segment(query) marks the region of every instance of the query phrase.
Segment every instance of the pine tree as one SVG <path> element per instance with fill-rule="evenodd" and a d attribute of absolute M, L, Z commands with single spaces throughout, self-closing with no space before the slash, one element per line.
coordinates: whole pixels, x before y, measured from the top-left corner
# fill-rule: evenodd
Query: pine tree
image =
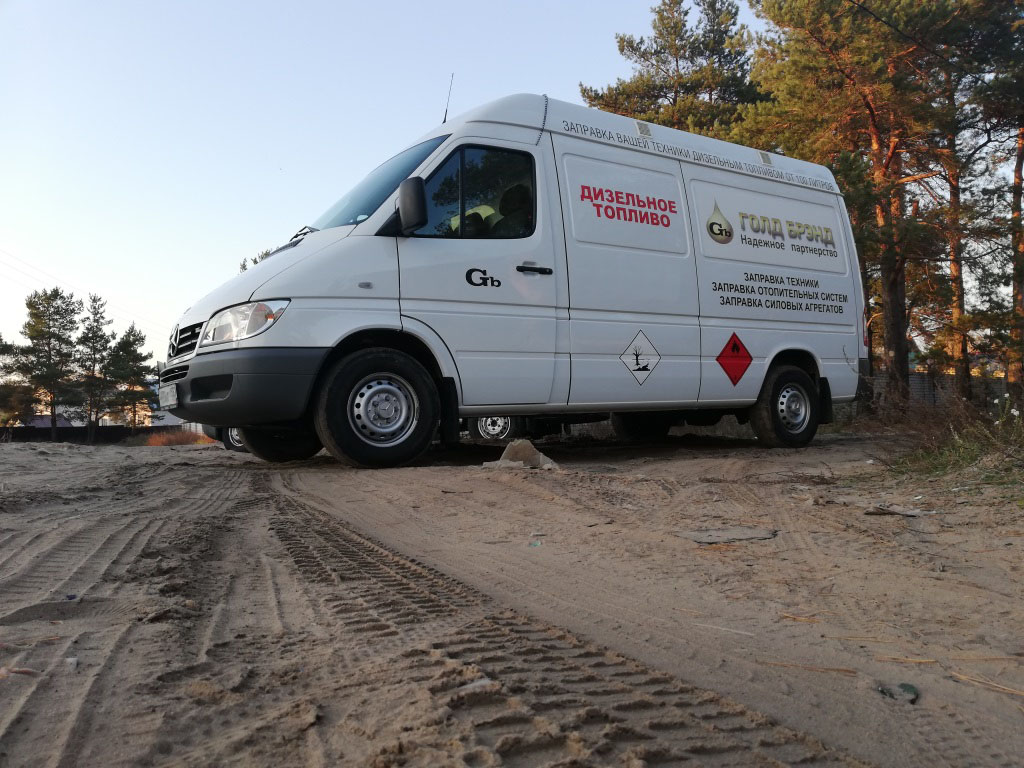
<path fill-rule="evenodd" d="M 133 323 L 113 345 L 107 366 L 108 379 L 117 387 L 112 402 L 122 413 L 134 432 L 144 412 L 143 407 L 152 400 L 151 386 L 154 369 L 148 362 L 152 355 L 144 352 L 142 348 L 145 343 L 145 336 Z"/>
<path fill-rule="evenodd" d="M 990 227 L 994 213 L 981 183 L 992 183 L 990 156 L 1006 137 L 997 120 L 983 108 L 990 77 L 1005 68 L 1007 48 L 1008 6 L 981 0 L 964 0 L 948 7 L 949 18 L 935 29 L 920 31 L 928 49 L 916 67 L 907 73 L 932 92 L 936 121 L 934 131 L 910 151 L 908 159 L 919 179 L 914 190 L 922 208 L 928 210 L 922 218 L 945 244 L 946 307 L 935 311 L 936 330 L 931 353 L 954 368 L 956 390 L 965 400 L 971 397 L 971 347 L 976 347 L 982 338 L 974 331 L 986 307 L 968 305 L 967 276 L 972 271 L 975 284 L 993 267 L 980 244 L 1000 235 Z"/>
<path fill-rule="evenodd" d="M 863 270 L 877 289 L 889 394 L 899 401 L 909 396 L 907 266 L 912 258 L 935 258 L 934 239 L 911 214 L 914 204 L 907 187 L 923 179 L 913 164 L 913 153 L 934 136 L 938 119 L 932 85 L 917 74 L 921 70 L 933 71 L 935 62 L 933 53 L 891 27 L 896 27 L 918 40 L 947 25 L 954 10 L 948 0 L 879 0 L 871 5 L 874 13 L 890 22 L 890 27 L 846 0 L 762 0 L 759 12 L 777 28 L 757 54 L 752 76 L 762 89 L 773 93 L 772 101 L 745 108 L 733 136 L 736 140 L 839 168 L 842 155 L 849 153 L 861 157 L 869 184 L 872 233 L 866 242 L 858 243 L 866 260 Z"/>
<path fill-rule="evenodd" d="M 251 262 L 252 267 L 269 257 L 271 250 L 267 248 L 267 250 L 262 251 L 254 257 L 249 260 L 243 258 L 240 263 L 239 268 L 239 273 L 243 273 L 248 270 Z"/>
<path fill-rule="evenodd" d="M 737 23 L 738 7 L 733 0 L 694 0 L 700 16 L 694 28 L 688 25 L 689 10 L 682 0 L 662 0 L 652 11 L 652 36 L 642 37 L 623 34 L 615 35 L 619 52 L 635 67 L 632 77 L 601 89 L 580 85 L 582 97 L 589 106 L 675 128 L 708 135 L 725 132 L 737 117 L 739 105 L 762 99 L 749 80 L 749 34 L 744 26 Z"/>
<path fill-rule="evenodd" d="M 101 418 L 108 412 L 115 390 L 107 374 L 107 366 L 116 334 L 106 331 L 112 321 L 105 316 L 106 302 L 97 295 L 90 294 L 83 328 L 77 340 L 77 360 L 80 371 L 79 385 L 82 401 L 80 412 L 87 424 L 87 439 L 90 444 L 95 441 L 96 428 Z"/>
<path fill-rule="evenodd" d="M 34 414 L 37 401 L 30 386 L 10 380 L 0 381 L 0 426 L 9 426 L 27 422 Z"/>
<path fill-rule="evenodd" d="M 12 365 L 12 358 L 16 351 L 15 345 L 5 342 L 0 334 L 0 426 L 7 426 L 28 421 L 34 412 L 36 401 L 31 387 L 7 377 Z"/>
<path fill-rule="evenodd" d="M 1024 111 L 1019 117 L 1015 143 L 1011 205 L 1012 294 L 1011 327 L 1012 348 L 1008 368 L 1009 379 L 1018 401 L 1024 400 L 1024 218 L 1022 218 L 1022 197 L 1024 197 Z"/>
<path fill-rule="evenodd" d="M 1021 212 L 1024 208 L 1024 0 L 996 4 L 1003 14 L 1001 26 L 1002 35 L 993 51 L 993 78 L 977 87 L 977 98 L 984 113 L 996 120 L 1000 128 L 1008 134 L 1008 157 L 1012 168 L 1009 186 L 1002 185 L 1008 199 L 1009 215 L 1006 225 L 1009 244 L 1008 264 L 1010 295 L 1010 304 L 1006 319 L 1008 383 L 1018 402 L 1024 401 L 1024 217 Z"/>
<path fill-rule="evenodd" d="M 77 393 L 74 380 L 75 366 L 75 335 L 79 325 L 78 315 L 82 312 L 82 302 L 58 288 L 45 291 L 35 291 L 27 297 L 26 302 L 29 317 L 22 329 L 22 334 L 29 342 L 16 350 L 12 368 L 36 391 L 41 393 L 50 416 L 52 441 L 57 439 L 57 415 L 59 407 L 76 405 Z"/>
<path fill-rule="evenodd" d="M 117 389 L 112 401 L 133 429 L 137 428 L 142 412 L 142 406 L 150 401 L 152 394 L 150 390 L 154 368 L 147 363 L 152 356 L 141 349 L 145 343 L 145 336 L 133 323 L 113 345 L 108 363 L 108 376 Z"/>

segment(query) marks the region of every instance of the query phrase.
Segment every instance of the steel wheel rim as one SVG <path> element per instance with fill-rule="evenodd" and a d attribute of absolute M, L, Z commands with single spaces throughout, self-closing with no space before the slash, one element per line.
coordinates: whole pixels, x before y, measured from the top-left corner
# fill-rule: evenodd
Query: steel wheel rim
<path fill-rule="evenodd" d="M 419 402 L 415 391 L 405 379 L 392 373 L 376 373 L 362 379 L 353 389 L 347 405 L 348 418 L 353 431 L 364 442 L 371 446 L 383 448 L 400 444 L 412 433 L 418 423 L 419 413 Z"/>
<path fill-rule="evenodd" d="M 797 384 L 790 383 L 784 386 L 779 393 L 776 403 L 776 411 L 782 427 L 790 434 L 798 434 L 805 429 L 810 419 L 810 400 L 805 390 Z"/>
<path fill-rule="evenodd" d="M 233 445 L 237 447 L 242 447 L 243 443 L 238 428 L 229 428 L 227 431 L 228 441 Z"/>
<path fill-rule="evenodd" d="M 511 417 L 505 416 L 495 416 L 483 418 L 478 420 L 478 430 L 484 439 L 491 439 L 496 440 L 505 438 L 511 430 Z"/>

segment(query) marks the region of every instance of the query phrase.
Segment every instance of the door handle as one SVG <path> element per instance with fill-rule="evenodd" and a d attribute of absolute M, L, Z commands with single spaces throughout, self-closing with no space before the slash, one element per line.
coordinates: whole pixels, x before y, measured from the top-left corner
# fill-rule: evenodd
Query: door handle
<path fill-rule="evenodd" d="M 516 267 L 516 271 L 523 273 L 534 273 L 544 275 L 553 275 L 553 268 L 524 264 L 523 264 Z"/>

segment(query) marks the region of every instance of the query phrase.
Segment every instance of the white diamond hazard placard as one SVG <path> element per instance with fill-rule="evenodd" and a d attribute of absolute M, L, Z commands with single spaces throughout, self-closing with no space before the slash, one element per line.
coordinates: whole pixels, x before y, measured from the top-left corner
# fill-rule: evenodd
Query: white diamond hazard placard
<path fill-rule="evenodd" d="M 661 357 L 654 345 L 641 330 L 636 335 L 625 351 L 620 355 L 620 359 L 636 380 L 641 386 L 660 361 Z"/>

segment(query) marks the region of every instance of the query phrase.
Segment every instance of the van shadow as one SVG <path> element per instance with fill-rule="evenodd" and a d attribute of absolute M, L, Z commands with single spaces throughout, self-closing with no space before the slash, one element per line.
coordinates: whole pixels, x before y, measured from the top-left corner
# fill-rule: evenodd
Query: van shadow
<path fill-rule="evenodd" d="M 533 441 L 536 448 L 559 464 L 578 465 L 618 463 L 643 458 L 659 460 L 673 458 L 682 453 L 723 453 L 757 448 L 757 441 L 753 439 L 685 434 L 647 442 L 629 442 L 612 439 L 577 439 L 564 440 L 553 438 Z M 505 446 L 466 442 L 452 447 L 434 446 L 410 466 L 418 467 L 441 466 L 472 466 L 500 459 Z"/>
<path fill-rule="evenodd" d="M 773 453 L 760 447 L 754 438 L 691 434 L 669 435 L 661 440 L 642 442 L 629 442 L 608 438 L 576 438 L 564 439 L 553 437 L 533 441 L 536 448 L 560 465 L 604 472 L 615 472 L 638 460 L 663 461 L 684 457 L 732 456 L 737 452 L 752 452 L 767 456 Z M 415 461 L 405 466 L 418 468 L 435 467 L 467 467 L 500 460 L 505 444 L 462 442 L 456 446 L 446 447 L 436 444 Z M 871 438 L 859 435 L 838 434 L 820 436 L 815 443 L 800 451 L 863 442 Z M 288 463 L 289 467 L 302 467 L 330 470 L 342 466 L 325 451 L 311 459 Z M 245 456 L 255 471 L 265 467 L 264 462 Z M 232 468 L 238 468 L 238 463 L 232 462 Z"/>

